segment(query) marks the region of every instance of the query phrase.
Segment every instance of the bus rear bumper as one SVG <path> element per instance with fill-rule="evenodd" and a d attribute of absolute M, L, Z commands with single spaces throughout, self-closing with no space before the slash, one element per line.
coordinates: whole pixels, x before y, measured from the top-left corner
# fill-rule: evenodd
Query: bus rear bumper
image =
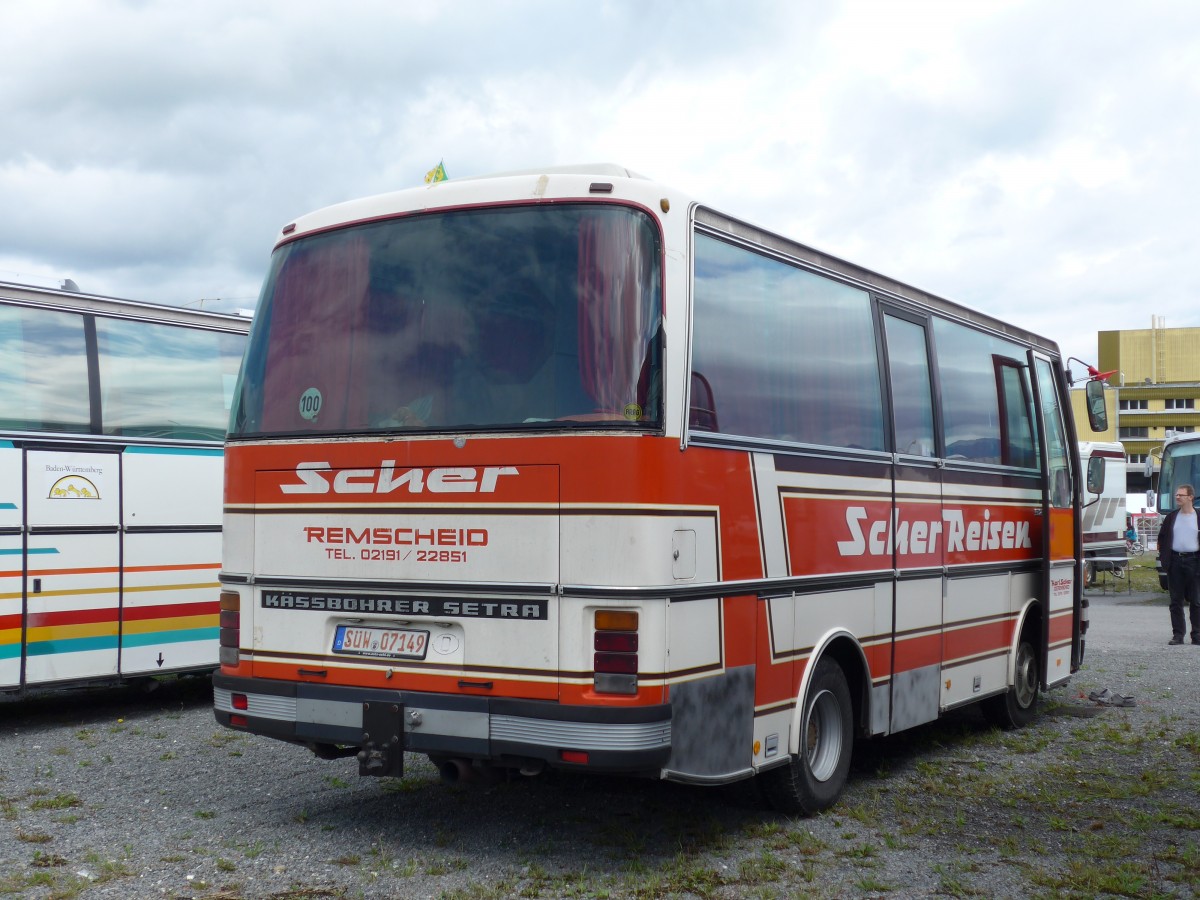
<path fill-rule="evenodd" d="M 419 693 L 232 677 L 216 673 L 213 677 L 215 718 L 224 726 L 310 747 L 321 756 L 350 756 L 357 747 L 361 774 L 399 775 L 403 752 L 424 753 L 434 757 L 474 760 L 494 765 L 520 767 L 536 760 L 548 766 L 581 770 L 659 775 L 671 754 L 671 705 L 629 707 L 568 706 L 544 701 Z"/>

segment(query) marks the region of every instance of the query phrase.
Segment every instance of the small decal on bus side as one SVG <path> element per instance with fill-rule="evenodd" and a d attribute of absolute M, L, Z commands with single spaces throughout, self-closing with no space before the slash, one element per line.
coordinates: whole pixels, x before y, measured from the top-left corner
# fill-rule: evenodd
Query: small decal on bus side
<path fill-rule="evenodd" d="M 94 483 L 89 479 L 76 475 L 70 475 L 56 480 L 49 493 L 48 499 L 75 499 L 100 500 L 100 492 Z"/>
<path fill-rule="evenodd" d="M 315 422 L 320 411 L 323 399 L 320 390 L 315 387 L 310 387 L 300 396 L 298 407 L 300 415 L 308 421 Z"/>

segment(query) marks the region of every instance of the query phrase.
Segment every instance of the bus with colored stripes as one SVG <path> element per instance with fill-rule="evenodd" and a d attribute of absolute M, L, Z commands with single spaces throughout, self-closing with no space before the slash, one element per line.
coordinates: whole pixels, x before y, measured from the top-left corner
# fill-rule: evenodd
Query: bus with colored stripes
<path fill-rule="evenodd" d="M 0 282 L 0 692 L 109 684 L 161 674 L 210 671 L 216 667 L 218 642 L 217 573 L 219 569 L 223 443 L 236 376 L 249 326 L 249 318 L 91 295 L 73 291 Z"/>
<path fill-rule="evenodd" d="M 782 810 L 814 813 L 841 794 L 855 741 L 897 733 L 974 702 L 1005 728 L 1031 721 L 1042 690 L 1064 684 L 1082 661 L 1081 472 L 1062 356 L 1052 341 L 718 211 L 662 184 L 607 164 L 443 182 L 330 207 L 289 222 L 278 235 L 239 379 L 227 443 L 219 671 L 212 682 L 219 724 L 305 746 L 324 759 L 356 758 L 360 775 L 400 776 L 406 754 L 426 754 L 447 779 L 556 770 L 618 773 L 711 786 L 755 777 L 765 799 Z M 1102 419 L 1103 384 L 1086 389 Z"/>

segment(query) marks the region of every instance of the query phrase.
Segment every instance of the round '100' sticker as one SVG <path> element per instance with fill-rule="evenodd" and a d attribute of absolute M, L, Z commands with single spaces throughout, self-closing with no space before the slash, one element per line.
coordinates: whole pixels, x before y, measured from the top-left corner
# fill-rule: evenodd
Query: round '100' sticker
<path fill-rule="evenodd" d="M 302 417 L 309 421 L 315 421 L 321 408 L 322 402 L 322 395 L 319 389 L 311 387 L 302 394 L 299 401 L 299 412 Z"/>

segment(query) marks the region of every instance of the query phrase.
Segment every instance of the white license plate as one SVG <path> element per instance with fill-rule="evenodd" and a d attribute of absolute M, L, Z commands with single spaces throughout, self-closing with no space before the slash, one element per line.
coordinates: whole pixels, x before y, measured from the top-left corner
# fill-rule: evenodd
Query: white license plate
<path fill-rule="evenodd" d="M 337 627 L 332 648 L 335 653 L 391 659 L 424 659 L 427 651 L 429 631 L 342 625 Z"/>

